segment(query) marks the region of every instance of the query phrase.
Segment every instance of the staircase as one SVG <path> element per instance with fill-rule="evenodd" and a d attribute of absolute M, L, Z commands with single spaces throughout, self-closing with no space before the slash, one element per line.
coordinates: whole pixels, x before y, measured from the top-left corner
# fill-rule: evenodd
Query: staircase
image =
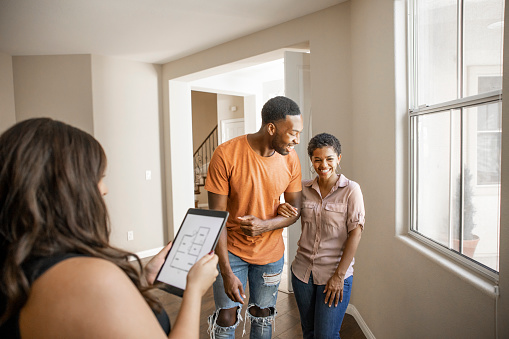
<path fill-rule="evenodd" d="M 217 124 L 194 153 L 193 157 L 194 169 L 194 186 L 195 194 L 200 194 L 201 191 L 200 188 L 205 185 L 205 181 L 206 179 L 208 166 L 211 158 L 214 151 L 217 147 L 218 143 L 218 137 Z"/>

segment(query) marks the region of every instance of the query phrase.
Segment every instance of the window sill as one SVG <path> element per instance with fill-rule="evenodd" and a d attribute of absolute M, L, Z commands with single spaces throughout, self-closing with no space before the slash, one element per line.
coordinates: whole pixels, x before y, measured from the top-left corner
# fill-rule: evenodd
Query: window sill
<path fill-rule="evenodd" d="M 471 284 L 485 294 L 495 299 L 498 295 L 498 280 L 491 277 L 487 277 L 481 276 L 467 267 L 463 265 L 425 244 L 415 237 L 410 235 L 398 235 L 396 238 L 406 245 L 410 247 L 457 276 L 463 280 Z"/>

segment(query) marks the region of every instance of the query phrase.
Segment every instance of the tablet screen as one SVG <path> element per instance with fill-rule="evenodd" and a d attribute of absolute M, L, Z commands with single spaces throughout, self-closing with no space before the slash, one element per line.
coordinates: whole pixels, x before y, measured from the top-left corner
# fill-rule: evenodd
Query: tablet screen
<path fill-rule="evenodd" d="M 214 249 L 227 217 L 228 212 L 207 210 L 189 209 L 163 265 L 158 275 L 157 280 L 177 288 L 177 295 L 182 293 L 186 286 L 186 280 L 188 272 L 195 262 Z"/>

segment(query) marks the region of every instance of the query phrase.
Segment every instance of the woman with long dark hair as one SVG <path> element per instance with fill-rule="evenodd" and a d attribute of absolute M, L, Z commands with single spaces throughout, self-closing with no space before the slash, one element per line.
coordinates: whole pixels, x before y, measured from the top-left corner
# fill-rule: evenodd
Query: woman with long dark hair
<path fill-rule="evenodd" d="M 109 245 L 109 219 L 103 196 L 108 192 L 102 179 L 106 168 L 106 156 L 100 144 L 89 134 L 64 123 L 45 118 L 38 118 L 19 122 L 0 136 L 0 266 L 2 270 L 0 278 L 0 338 L 79 338 L 162 338 L 166 336 L 177 338 L 198 338 L 201 298 L 217 276 L 217 255 L 207 255 L 195 264 L 189 273 L 187 285 L 179 314 L 170 333 L 169 319 L 161 305 L 150 293 L 157 273 L 171 245 L 167 246 L 143 268 L 135 255 Z M 128 259 L 135 256 L 139 267 L 132 266 Z"/>

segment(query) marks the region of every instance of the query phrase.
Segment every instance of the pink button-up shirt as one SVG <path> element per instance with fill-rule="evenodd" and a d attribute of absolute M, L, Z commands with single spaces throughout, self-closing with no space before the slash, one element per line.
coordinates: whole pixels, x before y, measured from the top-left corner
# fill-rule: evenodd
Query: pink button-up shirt
<path fill-rule="evenodd" d="M 292 271 L 299 280 L 308 283 L 311 272 L 313 275 L 313 283 L 319 285 L 325 285 L 335 271 L 341 258 L 349 232 L 360 225 L 364 230 L 365 212 L 363 198 L 360 187 L 356 182 L 352 181 L 341 175 L 326 197 L 321 197 L 317 179 L 303 181 L 301 217 L 302 231 L 295 259 L 292 264 Z M 354 261 L 353 259 L 346 273 L 345 279 L 353 275 L 353 267 Z"/>

